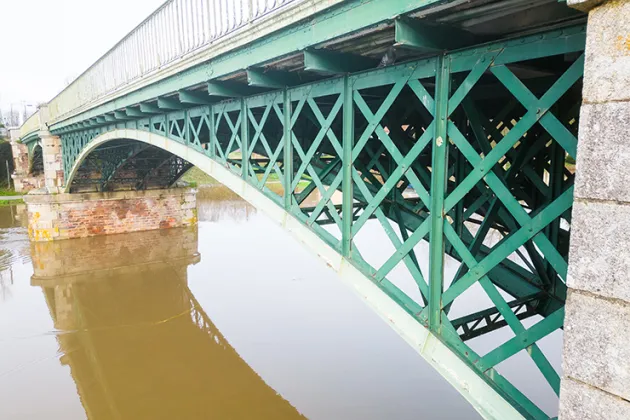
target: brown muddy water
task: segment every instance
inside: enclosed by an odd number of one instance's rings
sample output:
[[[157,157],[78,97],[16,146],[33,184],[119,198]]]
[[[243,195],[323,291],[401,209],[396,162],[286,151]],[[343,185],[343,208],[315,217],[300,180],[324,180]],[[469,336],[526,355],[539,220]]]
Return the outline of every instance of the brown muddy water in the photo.
[[[455,419],[479,418],[470,405],[407,344],[337,279],[337,275],[278,226],[226,190],[216,187],[198,196],[200,222],[197,229],[178,229],[31,245],[26,238],[24,206],[0,207],[0,419]]]

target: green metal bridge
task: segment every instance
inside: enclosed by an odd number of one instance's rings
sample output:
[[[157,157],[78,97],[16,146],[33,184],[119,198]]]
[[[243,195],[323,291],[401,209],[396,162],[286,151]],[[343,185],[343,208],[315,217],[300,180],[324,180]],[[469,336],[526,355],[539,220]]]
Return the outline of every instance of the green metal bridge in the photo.
[[[225,2],[177,0],[167,3],[49,104],[46,124],[26,123],[22,137],[28,143],[47,135],[60,137],[65,192],[165,188],[176,182],[190,167],[197,166],[268,214],[316,252],[487,418],[551,418],[558,414],[519,389],[518,378],[504,376],[501,363],[525,354],[550,394],[559,395],[561,374],[540,343],[563,329],[569,239],[586,33],[586,16],[555,0],[410,0],[276,1],[270,9],[257,1],[236,1],[230,10]],[[368,257],[370,247],[356,245],[368,225],[390,241],[392,254]],[[393,278],[402,271],[413,287]],[[506,330],[505,340],[484,340]],[[451,273],[444,264],[456,264]],[[429,253],[418,251],[424,243]],[[174,47],[171,38],[182,41]]]

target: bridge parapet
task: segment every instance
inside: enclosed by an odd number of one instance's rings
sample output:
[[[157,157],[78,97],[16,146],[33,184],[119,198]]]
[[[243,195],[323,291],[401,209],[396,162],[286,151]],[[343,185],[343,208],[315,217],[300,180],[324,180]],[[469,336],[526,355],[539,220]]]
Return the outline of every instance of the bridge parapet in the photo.
[[[49,103],[51,123],[56,123],[78,113],[175,74],[269,34],[310,16],[342,1],[337,0],[232,0],[228,2],[177,0],[172,0],[165,3],[97,61]]]
[[[9,129],[9,135],[10,141],[14,142],[19,140],[20,136],[20,129],[18,128],[12,128],[14,129]]]
[[[19,137],[22,142],[27,143],[38,139],[38,132],[47,130],[47,124],[49,116],[47,106],[41,106],[34,114],[29,117],[19,129]]]

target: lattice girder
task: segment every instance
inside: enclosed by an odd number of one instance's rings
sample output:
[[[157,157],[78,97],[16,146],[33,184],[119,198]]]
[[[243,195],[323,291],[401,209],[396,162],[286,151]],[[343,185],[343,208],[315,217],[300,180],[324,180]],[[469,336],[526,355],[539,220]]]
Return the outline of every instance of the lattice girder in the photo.
[[[529,418],[547,418],[548,414],[500,373],[502,363],[520,353],[529,356],[554,394],[559,391],[559,374],[539,345],[541,339],[562,329],[574,172],[568,161],[575,158],[585,34],[583,25],[494,43],[433,57],[248,97],[229,100],[129,121],[61,133],[66,177],[80,154],[92,139],[115,128],[132,128],[158,134],[188,146],[232,171],[314,232],[465,361],[468,366]],[[370,244],[363,241],[364,232],[377,230],[392,251],[376,262],[368,257]],[[162,161],[169,181],[188,167],[183,160],[171,156]],[[476,351],[476,342],[501,331],[510,336],[487,351]],[[545,77],[529,76],[522,68],[544,68]],[[466,299],[474,291],[482,298],[469,307]],[[151,182],[142,181],[137,188],[146,188]],[[402,274],[411,286],[402,287]]]

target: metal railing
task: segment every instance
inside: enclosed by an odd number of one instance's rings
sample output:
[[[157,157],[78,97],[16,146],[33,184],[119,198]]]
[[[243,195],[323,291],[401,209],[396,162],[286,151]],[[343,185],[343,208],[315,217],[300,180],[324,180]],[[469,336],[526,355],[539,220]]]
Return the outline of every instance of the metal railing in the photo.
[[[196,50],[232,33],[254,21],[279,10],[290,3],[301,3],[305,0],[170,0],[165,3],[82,74],[50,103],[51,117],[57,119],[73,109],[102,97],[150,73],[163,68]]]

